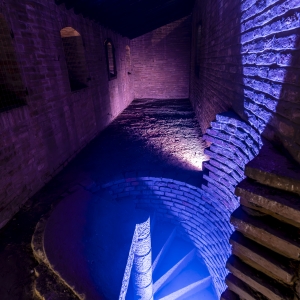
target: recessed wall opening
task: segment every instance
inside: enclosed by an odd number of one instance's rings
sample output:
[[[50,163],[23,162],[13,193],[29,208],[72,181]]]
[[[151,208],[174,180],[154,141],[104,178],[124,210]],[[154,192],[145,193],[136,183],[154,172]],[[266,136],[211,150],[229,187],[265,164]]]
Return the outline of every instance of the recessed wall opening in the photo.
[[[107,39],[104,44],[105,46],[106,62],[107,66],[108,78],[109,80],[116,79],[117,77],[117,72],[115,54],[115,49],[113,43],[110,39]]]
[[[13,43],[14,36],[12,31],[9,27],[6,20],[2,14],[0,14],[0,112],[12,109],[26,104],[26,89],[22,81],[22,78],[15,50]]]
[[[196,49],[195,66],[195,73],[198,78],[199,76],[200,68],[201,46],[202,27],[202,26],[201,22],[197,24],[196,31],[197,29],[196,38]]]
[[[126,54],[125,58],[126,64],[126,70],[129,75],[130,75],[132,71],[131,60],[131,55],[130,48],[127,44],[125,48]]]
[[[66,27],[60,30],[66,62],[71,91],[75,91],[80,90],[87,87],[88,73],[85,55],[85,51],[82,38],[79,32],[74,29],[75,28],[70,27]]]

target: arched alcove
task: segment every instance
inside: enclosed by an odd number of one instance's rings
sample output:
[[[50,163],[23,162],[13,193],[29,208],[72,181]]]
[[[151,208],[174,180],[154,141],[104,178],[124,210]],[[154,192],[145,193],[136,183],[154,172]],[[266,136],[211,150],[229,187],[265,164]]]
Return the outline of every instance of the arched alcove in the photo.
[[[14,46],[12,41],[13,37],[13,34],[8,25],[3,15],[0,13],[0,111],[10,110],[16,107],[21,106],[26,104],[25,100],[26,92],[25,86],[23,84],[20,69],[18,63]]]
[[[105,50],[107,66],[108,78],[110,80],[117,78],[117,72],[115,54],[115,49],[113,43],[110,39],[107,39],[104,44],[105,46]]]
[[[199,22],[196,29],[197,30],[196,39],[196,49],[195,66],[195,74],[198,78],[199,77],[200,67],[200,57],[201,45],[202,27],[201,22]]]
[[[66,61],[71,90],[74,91],[82,89],[87,87],[87,82],[88,74],[86,61],[85,56],[85,52],[83,42],[80,33],[71,27],[64,27],[60,32]]]

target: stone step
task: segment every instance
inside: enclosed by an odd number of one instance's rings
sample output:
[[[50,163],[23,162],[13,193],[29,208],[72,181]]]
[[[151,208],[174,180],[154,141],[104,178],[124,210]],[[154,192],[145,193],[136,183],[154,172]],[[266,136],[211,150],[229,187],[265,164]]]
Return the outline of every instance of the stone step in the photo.
[[[286,155],[281,154],[281,153],[268,143],[266,143],[261,149],[258,155],[251,161],[246,165],[245,170],[245,175],[265,185],[291,192],[296,193],[300,195],[300,167],[298,163],[287,158]]]
[[[213,291],[212,287],[208,287],[210,288],[207,288],[198,292],[197,293],[192,295],[188,295],[188,294],[182,297],[178,298],[178,300],[198,300],[202,299],[209,300],[214,300],[218,299],[215,294],[214,289]]]
[[[261,272],[253,268],[245,263],[236,256],[232,255],[228,260],[226,264],[227,269],[235,276],[250,286],[250,287],[259,292],[269,299],[274,300],[290,300],[294,299],[294,294],[292,290],[288,286],[284,285],[273,279],[267,276]]]
[[[211,283],[211,277],[204,278],[194,281],[193,279],[187,271],[183,271],[170,283],[164,288],[161,292],[154,296],[154,300],[175,300],[190,299],[191,297],[209,287]],[[214,300],[213,295],[204,298],[207,300]]]
[[[173,241],[172,245],[166,255],[163,261],[153,274],[153,292],[155,293],[158,291],[169,282],[174,278],[194,259],[195,255],[195,248],[190,244],[176,237]]]
[[[162,289],[156,293],[154,299],[184,299],[189,296],[191,296],[208,287],[211,285],[211,277],[207,269],[208,268],[195,257],[175,278],[162,288]]]
[[[256,291],[251,288],[241,280],[232,274],[228,274],[225,279],[225,281],[230,291],[239,296],[238,297],[237,299],[250,300],[269,300],[269,299],[257,291]],[[228,300],[231,300],[231,298],[228,298]]]
[[[300,260],[300,240],[299,229],[293,226],[284,223],[270,216],[258,217],[251,216],[246,213],[241,206],[232,213],[230,221],[236,229],[238,231],[244,234],[245,236],[270,249],[289,258],[296,260]]]
[[[273,278],[289,285],[293,285],[297,274],[296,275],[299,265],[296,261],[288,259],[285,257],[247,238],[240,233],[236,231],[231,235],[230,242],[232,246],[232,254],[238,257],[249,265],[258,270]]]
[[[300,228],[300,199],[298,195],[263,185],[254,181],[249,179],[245,179],[237,185],[235,192],[236,195],[240,197],[240,203],[245,206],[259,211],[263,213],[269,214],[274,217],[282,221],[298,227]]]
[[[35,275],[36,277],[33,286],[33,292],[36,299],[47,300],[67,300],[65,299],[72,300],[78,300],[82,299],[82,298],[74,294],[73,291],[50,270],[46,267],[41,264],[35,268]]]
[[[220,300],[240,300],[240,297],[238,295],[231,291],[227,288],[222,294]]]

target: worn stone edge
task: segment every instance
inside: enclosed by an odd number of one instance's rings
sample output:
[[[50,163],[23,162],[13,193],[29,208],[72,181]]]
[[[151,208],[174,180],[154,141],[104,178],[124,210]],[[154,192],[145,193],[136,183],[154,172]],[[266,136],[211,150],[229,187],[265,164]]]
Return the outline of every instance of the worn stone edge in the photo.
[[[52,212],[52,209],[51,211],[44,215],[42,217],[37,224],[33,233],[31,241],[31,246],[33,253],[34,256],[38,263],[44,265],[48,270],[50,272],[57,276],[61,283],[64,285],[71,291],[81,300],[86,300],[86,296],[83,294],[79,294],[72,285],[69,284],[54,268],[49,261],[46,254],[44,247],[44,234],[47,223],[48,220]],[[34,285],[35,287],[35,282]]]

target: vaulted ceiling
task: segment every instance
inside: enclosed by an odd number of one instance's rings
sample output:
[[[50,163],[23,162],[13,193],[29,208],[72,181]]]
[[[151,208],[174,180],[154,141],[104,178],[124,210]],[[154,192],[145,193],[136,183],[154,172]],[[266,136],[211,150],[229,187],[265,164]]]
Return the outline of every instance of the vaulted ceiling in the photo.
[[[195,0],[54,0],[58,4],[64,3],[68,9],[74,9],[75,14],[81,14],[85,17],[94,20],[100,24],[114,30],[122,35],[131,39],[137,37],[153,30],[190,14],[192,10]]]

